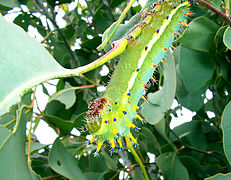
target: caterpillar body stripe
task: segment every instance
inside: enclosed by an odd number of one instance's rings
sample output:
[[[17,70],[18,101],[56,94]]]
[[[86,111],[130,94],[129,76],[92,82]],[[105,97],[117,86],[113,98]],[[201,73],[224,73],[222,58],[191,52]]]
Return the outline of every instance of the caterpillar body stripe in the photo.
[[[133,31],[123,39],[123,43],[126,47],[125,51],[120,56],[120,61],[116,67],[103,97],[97,99],[89,104],[89,109],[87,113],[87,128],[93,137],[93,139],[88,143],[92,143],[97,138],[98,144],[96,154],[97,156],[104,141],[109,141],[111,145],[111,152],[115,151],[115,139],[118,143],[120,149],[123,149],[122,138],[131,139],[135,145],[139,145],[131,133],[130,128],[139,129],[132,122],[134,117],[143,122],[145,121],[136,112],[143,108],[137,104],[143,95],[147,83],[152,76],[156,67],[163,59],[166,51],[171,46],[174,39],[174,35],[177,34],[181,24],[185,24],[186,16],[189,10],[190,2],[186,1],[170,0],[172,1],[162,1],[154,5],[154,8],[150,11],[146,13],[140,24],[136,25]]]

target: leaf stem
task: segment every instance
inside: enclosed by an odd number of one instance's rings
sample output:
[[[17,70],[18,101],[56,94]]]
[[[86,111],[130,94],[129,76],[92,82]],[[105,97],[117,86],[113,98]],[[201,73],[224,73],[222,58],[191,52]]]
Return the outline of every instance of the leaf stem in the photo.
[[[131,152],[139,165],[144,175],[145,179],[145,180],[149,180],[149,178],[145,168],[141,160],[134,149],[130,140],[129,137],[125,137],[126,143],[127,143],[127,147]]]
[[[97,48],[98,51],[101,51],[105,46],[111,38],[112,36],[115,32],[123,20],[126,14],[131,7],[132,5],[135,1],[136,0],[130,0],[126,7],[121,14],[118,20],[116,21],[105,31],[106,35],[108,35],[107,37]],[[111,28],[113,28],[112,32],[110,32]],[[114,26],[115,24],[115,28]]]
[[[213,11],[220,16],[226,21],[229,26],[231,26],[231,21],[229,16],[226,16],[228,15],[219,10],[214,6],[211,4],[203,0],[197,0],[195,1],[202,5],[208,8]],[[230,0],[226,0],[228,1]],[[227,9],[226,10],[227,12]]]

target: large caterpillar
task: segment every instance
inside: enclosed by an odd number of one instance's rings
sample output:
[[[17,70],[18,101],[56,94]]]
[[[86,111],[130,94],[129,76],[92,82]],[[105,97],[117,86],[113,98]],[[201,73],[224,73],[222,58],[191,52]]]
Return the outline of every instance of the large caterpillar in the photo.
[[[135,112],[143,108],[137,104],[141,97],[145,100],[143,95],[145,87],[147,87],[147,83],[152,76],[155,69],[164,56],[166,51],[172,44],[181,24],[187,25],[185,22],[187,15],[190,14],[188,7],[192,4],[187,1],[170,0],[168,1],[163,1],[154,4],[153,8],[145,14],[140,23],[134,27],[133,31],[127,36],[121,40],[123,49],[127,48],[120,56],[120,61],[116,67],[103,97],[97,99],[89,104],[89,109],[87,113],[87,128],[93,137],[89,143],[94,142],[97,138],[98,144],[96,154],[97,156],[104,141],[109,141],[111,145],[111,152],[115,151],[115,141],[116,139],[121,150],[123,148],[122,139],[123,137],[127,141],[131,139],[137,147],[137,141],[130,132],[130,127],[138,131],[138,127],[132,123],[132,119],[136,118],[143,122],[145,121]],[[107,54],[109,55],[114,51],[113,50]]]

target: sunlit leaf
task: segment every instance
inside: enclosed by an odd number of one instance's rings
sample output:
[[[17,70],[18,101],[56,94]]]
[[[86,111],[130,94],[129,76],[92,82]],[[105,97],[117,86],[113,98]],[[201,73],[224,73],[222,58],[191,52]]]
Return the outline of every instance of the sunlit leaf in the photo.
[[[27,121],[30,121],[32,117],[32,111],[25,106],[25,105],[29,105],[31,103],[30,99],[31,93],[29,93],[24,96],[17,112],[17,124],[12,132],[10,132],[5,128],[1,126],[0,127],[0,160],[1,158],[0,165],[0,175],[1,179],[10,179],[15,180],[19,178],[19,177],[24,180],[36,180],[40,179],[31,169],[30,165],[27,161],[25,154],[26,131],[26,125]]]

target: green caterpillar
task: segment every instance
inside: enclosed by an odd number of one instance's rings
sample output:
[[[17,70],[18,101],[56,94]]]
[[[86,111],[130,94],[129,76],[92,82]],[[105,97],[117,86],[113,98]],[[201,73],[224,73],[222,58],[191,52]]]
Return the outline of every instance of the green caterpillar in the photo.
[[[105,93],[101,98],[97,99],[89,104],[89,109],[87,113],[87,128],[93,137],[90,141],[89,144],[94,142],[97,138],[98,144],[97,149],[95,154],[98,155],[101,147],[105,141],[109,141],[111,145],[111,152],[115,152],[115,139],[118,143],[120,149],[123,149],[122,138],[125,138],[127,145],[131,139],[137,147],[138,145],[137,141],[130,132],[130,128],[139,129],[131,121],[136,118],[143,122],[145,121],[136,113],[137,110],[141,110],[143,108],[137,104],[142,96],[145,101],[143,94],[147,83],[152,76],[155,69],[162,59],[174,40],[174,35],[176,35],[181,25],[182,24],[188,26],[185,22],[187,15],[190,14],[188,7],[192,4],[187,1],[170,0],[168,1],[163,1],[154,4],[153,8],[144,15],[141,22],[135,26],[133,31],[127,36],[114,44],[114,48],[101,58],[112,58],[120,54],[120,60],[114,71]]]

